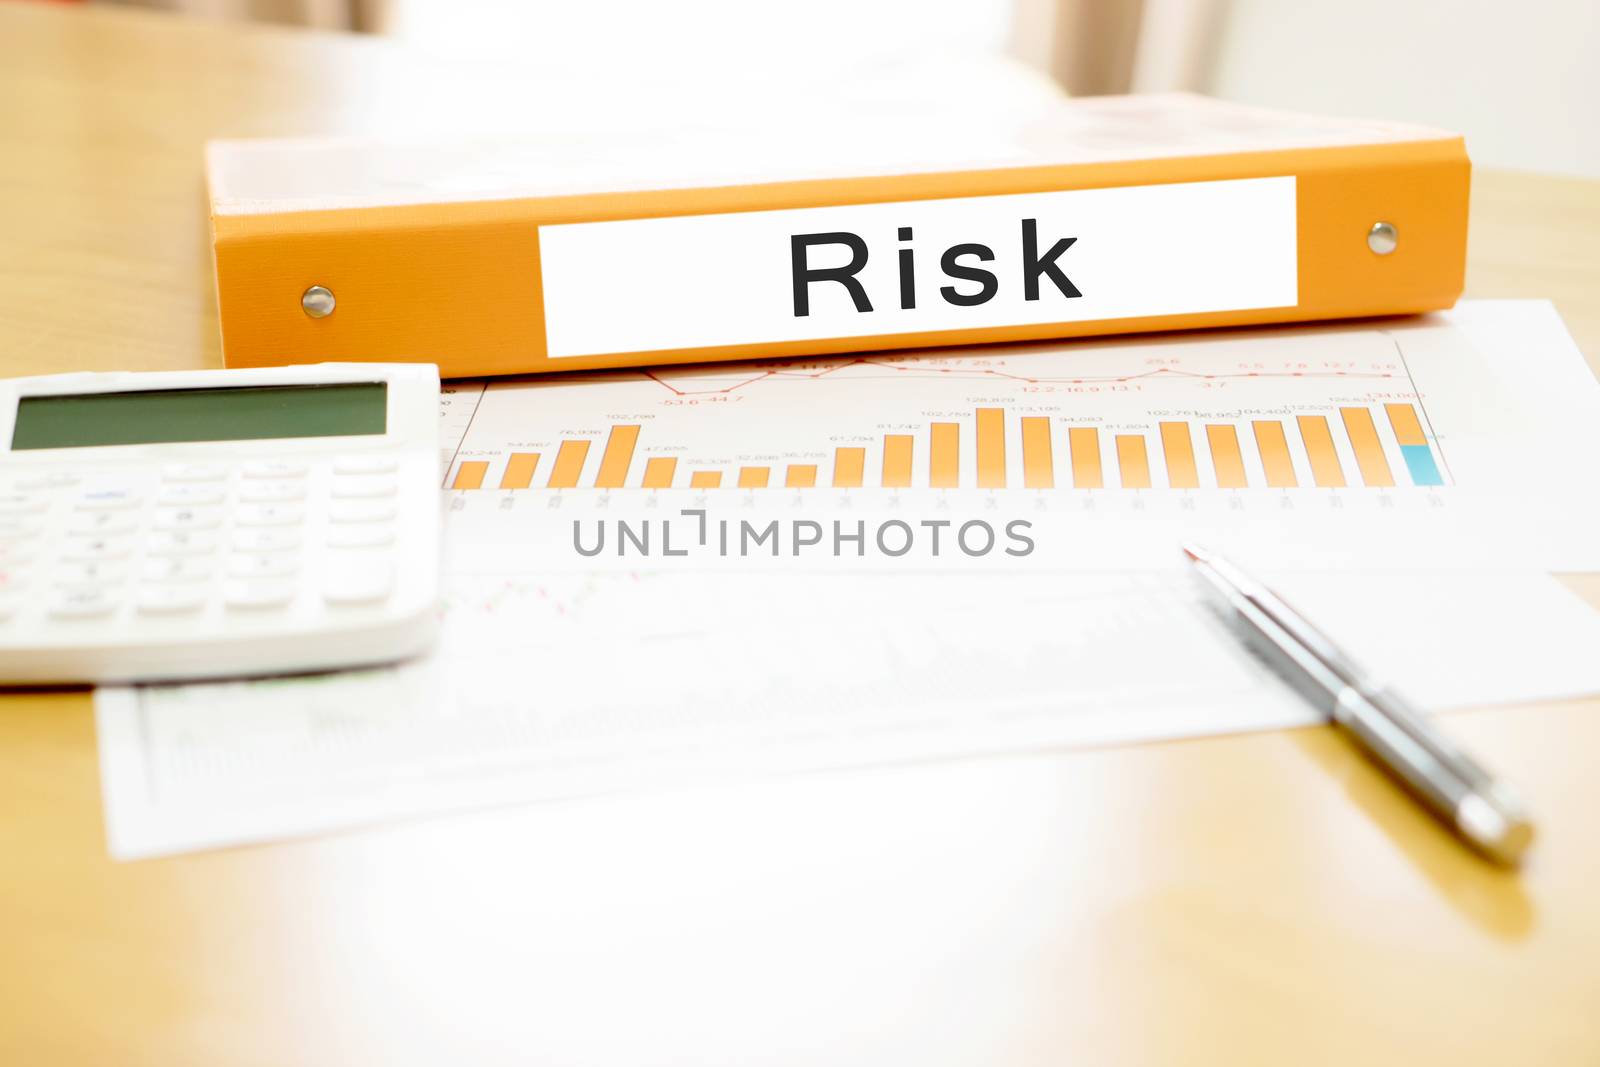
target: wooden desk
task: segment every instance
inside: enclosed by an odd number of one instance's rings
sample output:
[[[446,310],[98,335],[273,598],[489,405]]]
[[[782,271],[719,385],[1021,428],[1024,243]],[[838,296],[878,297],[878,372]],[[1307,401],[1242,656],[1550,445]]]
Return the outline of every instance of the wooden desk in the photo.
[[[218,1065],[475,1063],[908,1064],[1594,1063],[1600,1060],[1600,859],[1594,813],[1600,809],[1600,701],[1456,714],[1450,727],[1528,789],[1543,820],[1543,844],[1521,879],[1493,871],[1467,855],[1338,738],[1322,730],[789,778],[742,786],[496,811],[299,843],[120,865],[105,858],[90,703],[82,693],[0,698],[0,1062],[17,1064]],[[383,43],[196,24],[106,10],[68,11],[0,4],[0,365],[5,373],[212,366],[219,360],[198,159],[204,136],[404,127],[410,113],[450,106],[498,72],[406,62]],[[1600,183],[1487,173],[1475,181],[1471,293],[1553,296],[1591,357],[1600,349]]]

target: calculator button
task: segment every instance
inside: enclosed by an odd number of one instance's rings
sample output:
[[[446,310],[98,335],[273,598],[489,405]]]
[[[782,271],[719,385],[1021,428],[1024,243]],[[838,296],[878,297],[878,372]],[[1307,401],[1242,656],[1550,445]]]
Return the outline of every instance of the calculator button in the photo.
[[[119,605],[121,599],[103,588],[62,590],[49,602],[48,613],[51,617],[61,619],[83,619],[110,615]]]
[[[75,562],[88,562],[122,558],[128,556],[133,543],[126,538],[112,537],[93,537],[91,538],[69,538],[63,545],[59,554],[62,561]]]
[[[240,501],[266,503],[292,501],[303,499],[306,494],[304,481],[263,481],[243,483],[239,488],[238,497]]]
[[[238,506],[234,515],[235,525],[241,527],[266,527],[291,525],[300,523],[304,516],[303,508],[290,504],[251,504]]]
[[[390,545],[394,540],[394,531],[388,526],[374,523],[336,526],[330,528],[325,543],[332,548],[353,548],[380,547]]]
[[[16,543],[8,543],[0,542],[0,575],[4,575],[9,569],[29,562],[34,558],[35,552],[31,545]]]
[[[31,535],[21,536],[0,533],[0,566],[4,565],[7,560],[20,561],[33,558],[39,544]]]
[[[140,589],[136,598],[136,610],[142,614],[180,614],[199,610],[208,601],[205,588],[191,585],[165,585],[161,586],[147,586]]]
[[[215,464],[189,463],[164,465],[161,473],[163,480],[171,482],[213,482],[225,480],[228,468]]]
[[[63,473],[44,474],[27,476],[18,479],[14,482],[16,489],[26,491],[44,489],[56,489],[70,487],[79,483],[79,478],[74,475]]]
[[[272,460],[250,463],[241,469],[242,476],[249,479],[269,479],[296,478],[305,476],[308,470],[308,463],[297,460]]]
[[[51,584],[59,587],[78,588],[102,587],[122,582],[126,576],[126,570],[117,564],[108,562],[89,562],[81,563],[63,564],[51,572]]]
[[[268,609],[286,606],[293,598],[296,585],[287,581],[268,579],[230,581],[224,585],[224,602],[230,609]]]
[[[67,531],[74,534],[99,534],[104,535],[130,533],[138,527],[138,518],[125,512],[107,511],[93,511],[74,515],[68,520]]]
[[[397,467],[397,462],[394,457],[382,455],[350,455],[337,458],[332,466],[335,474],[383,474],[393,472]]]
[[[125,510],[137,507],[141,501],[139,494],[129,489],[101,489],[87,491],[79,497],[76,506],[79,510]]]
[[[330,505],[329,520],[334,523],[366,523],[387,521],[394,518],[396,510],[393,504],[382,502],[341,502]]]
[[[164,488],[158,495],[156,505],[166,507],[199,506],[209,506],[220,505],[226,497],[221,488],[204,485],[180,485]]]
[[[332,604],[345,604],[366,603],[384,599],[392,589],[393,566],[386,558],[347,563],[341,562],[330,567],[323,584],[324,599]]]
[[[233,556],[228,561],[228,575],[234,578],[273,578],[288,577],[298,572],[298,561],[294,556],[284,553],[256,554]]]
[[[247,552],[271,552],[297,549],[301,543],[301,538],[297,530],[278,528],[254,528],[235,530],[232,540],[233,550]]]
[[[17,516],[40,513],[47,509],[48,501],[45,497],[22,493],[8,493],[0,496],[0,516]]]
[[[148,583],[187,583],[204,582],[212,576],[214,570],[207,561],[184,557],[169,557],[149,560],[142,569],[142,579]]]
[[[146,542],[145,549],[147,555],[161,557],[199,556],[209,554],[217,549],[216,535],[188,530],[171,531],[160,531],[150,534]]]
[[[347,476],[333,479],[329,495],[337,499],[382,498],[394,496],[398,485],[392,478]]]
[[[156,530],[171,531],[206,530],[220,526],[222,514],[219,510],[193,507],[181,508],[156,512],[153,518],[153,525]]]

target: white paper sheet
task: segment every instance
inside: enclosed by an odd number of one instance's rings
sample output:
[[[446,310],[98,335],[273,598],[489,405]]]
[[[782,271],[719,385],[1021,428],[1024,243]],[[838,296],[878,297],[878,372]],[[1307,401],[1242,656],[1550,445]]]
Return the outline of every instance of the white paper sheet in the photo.
[[[447,491],[452,536],[471,542],[486,574],[536,558],[544,568],[754,567],[879,569],[915,563],[943,568],[1040,570],[1177,569],[1179,540],[1196,539],[1257,566],[1285,569],[1600,569],[1600,502],[1592,471],[1600,446],[1600,388],[1552,307],[1541,301],[1489,301],[1419,318],[858,357],[852,360],[717,365],[455,384],[445,401],[446,485],[473,486]],[[923,521],[1027,523],[1035,549],[1026,556],[965,555],[945,535],[939,555]],[[725,549],[719,535],[690,543],[690,510],[703,510],[715,530],[778,526],[779,548]],[[888,559],[872,534],[899,520],[912,528],[908,554]],[[831,551],[834,524],[867,531],[867,551]],[[617,520],[654,534],[648,553],[622,544]],[[669,559],[662,551],[664,521],[677,518],[672,543],[688,553]],[[824,531],[817,547],[794,545],[807,521]],[[597,556],[578,552],[575,531],[591,549],[603,525],[610,536]],[[839,485],[846,454],[853,457],[857,485]],[[653,473],[670,481],[670,489],[645,489]],[[815,488],[783,488],[791,477],[814,480]],[[894,551],[907,539],[898,529],[887,540]],[[690,484],[719,478],[720,489]]]
[[[109,845],[121,859],[293,836],[409,815],[777,771],[1175,737],[1312,723],[1313,713],[1246,654],[1176,578],[1143,576],[814,575],[608,574],[464,579],[455,583],[443,647],[429,660],[390,669],[267,681],[100,690],[97,705]],[[1276,583],[1370,664],[1431,708],[1556,697],[1600,690],[1600,616],[1548,578],[1523,575],[1343,575],[1275,575]]]
[[[936,358],[965,384],[922,373],[901,386],[876,377],[804,402],[653,406],[639,397],[686,398],[684,375],[727,376],[729,367],[674,372],[678,393],[634,376],[471,387],[445,395],[447,483],[474,461],[483,485],[496,485],[518,451],[542,452],[535,488],[448,490],[448,608],[442,643],[430,659],[386,670],[248,682],[103,690],[96,696],[108,838],[122,858],[291,836],[408,815],[735,775],[1034,748],[1159,739],[1310,723],[1314,714],[1248,657],[1197,600],[1178,562],[1177,539],[1196,536],[1271,581],[1360,658],[1429,708],[1540,699],[1600,691],[1600,616],[1535,569],[1600,567],[1600,493],[1591,471],[1600,449],[1600,390],[1548,303],[1491,301],[1420,321],[1094,343],[1027,361],[1117,377],[1232,362],[1222,400],[1177,381],[1143,394],[1065,384],[1055,402],[998,387],[1000,350]],[[1006,437],[1006,489],[643,490],[644,460],[665,457],[724,470],[825,460],[836,446],[878,448],[866,466],[882,471],[885,433],[925,434],[931,421],[963,419],[976,405],[1100,428],[1106,489],[1071,488],[1069,455],[1057,452],[1058,490],[1027,488],[1021,441]],[[571,517],[640,519],[681,504],[742,516],[1032,517],[1044,552],[1028,558],[723,557],[582,559],[570,550]],[[1317,485],[1305,440],[1290,457],[1298,488],[1265,485],[1268,445],[1246,450],[1246,488],[1221,487],[1215,458],[1197,454],[1201,489],[1123,489],[1115,437],[1143,435],[1154,484],[1165,474],[1158,421],[1185,421],[1199,453],[1212,425],[1228,425],[1247,443],[1261,421],[1297,430],[1302,413],[1342,422],[1344,407],[1368,411],[1394,487],[1363,485],[1352,436],[1334,442],[1346,488]],[[549,465],[567,440],[604,441],[618,424],[642,427],[621,487],[595,486],[607,446],[588,448],[569,489],[548,488]],[[1406,456],[1398,426],[1381,431],[1390,403],[1415,406],[1438,484]],[[968,427],[957,463],[964,480],[980,469]],[[1307,385],[1294,371],[1304,361],[1334,374]]]

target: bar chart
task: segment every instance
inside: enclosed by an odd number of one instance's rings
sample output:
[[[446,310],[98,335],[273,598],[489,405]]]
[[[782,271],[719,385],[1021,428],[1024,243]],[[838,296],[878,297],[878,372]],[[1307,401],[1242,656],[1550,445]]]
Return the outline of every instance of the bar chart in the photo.
[[[446,472],[446,487],[460,491],[670,490],[819,491],[832,489],[1093,491],[1290,490],[1433,488],[1449,484],[1449,466],[1397,345],[1379,330],[1287,337],[1274,360],[1262,362],[1259,347],[1228,340],[992,350],[980,356],[886,356],[800,363],[732,365],[491,383],[483,389]]]

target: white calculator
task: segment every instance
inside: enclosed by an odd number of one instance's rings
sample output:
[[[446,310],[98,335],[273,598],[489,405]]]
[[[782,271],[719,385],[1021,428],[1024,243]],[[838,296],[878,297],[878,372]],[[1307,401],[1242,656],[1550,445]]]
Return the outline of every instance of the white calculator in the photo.
[[[437,623],[440,518],[437,367],[424,364],[323,364],[219,371],[56,375],[0,382],[0,685],[171,679],[305,671],[390,661],[419,652],[430,643]]]

